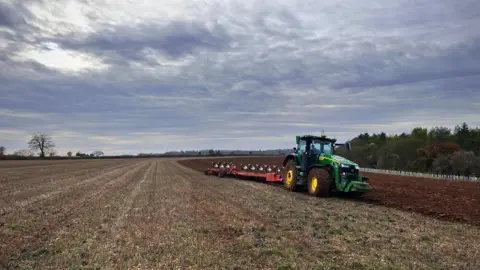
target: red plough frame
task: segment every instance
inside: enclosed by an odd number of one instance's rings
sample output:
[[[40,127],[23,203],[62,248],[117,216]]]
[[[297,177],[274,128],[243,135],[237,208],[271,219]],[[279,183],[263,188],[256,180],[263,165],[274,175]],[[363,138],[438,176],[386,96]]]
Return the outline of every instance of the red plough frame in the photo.
[[[221,178],[231,176],[238,178],[243,178],[241,177],[250,178],[261,179],[270,182],[282,182],[283,180],[282,175],[281,177],[280,169],[276,167],[272,167],[264,165],[244,165],[242,164],[239,169],[234,163],[213,162],[211,167],[207,168],[204,175],[216,175]]]

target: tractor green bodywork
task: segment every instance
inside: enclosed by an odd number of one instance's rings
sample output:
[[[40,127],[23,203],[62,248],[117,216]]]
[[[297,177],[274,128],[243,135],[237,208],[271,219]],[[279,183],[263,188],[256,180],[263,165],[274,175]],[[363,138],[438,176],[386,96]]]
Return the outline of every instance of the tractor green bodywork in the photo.
[[[335,154],[335,148],[344,144],[349,152],[351,148],[350,142],[343,144],[337,144],[335,139],[328,138],[324,135],[320,136],[305,135],[296,137],[297,146],[294,152],[285,157],[283,164],[284,167],[289,160],[294,160],[296,165],[297,186],[306,186],[309,173],[313,168],[323,168],[327,169],[332,180],[330,190],[340,192],[353,192],[363,194],[370,191],[371,187],[367,177],[363,176],[360,172],[358,164],[352,161]]]

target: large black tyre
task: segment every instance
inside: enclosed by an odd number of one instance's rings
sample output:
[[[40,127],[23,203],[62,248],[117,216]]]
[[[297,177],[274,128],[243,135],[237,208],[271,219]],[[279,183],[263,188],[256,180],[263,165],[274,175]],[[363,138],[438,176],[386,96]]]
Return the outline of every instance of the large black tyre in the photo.
[[[328,170],[324,168],[312,168],[308,175],[308,184],[307,182],[308,189],[308,193],[313,196],[322,197],[326,197],[330,195],[332,181]]]
[[[296,191],[297,189],[297,171],[296,164],[294,160],[290,159],[291,160],[288,160],[285,166],[285,169],[283,177],[283,183],[285,188],[290,191]]]

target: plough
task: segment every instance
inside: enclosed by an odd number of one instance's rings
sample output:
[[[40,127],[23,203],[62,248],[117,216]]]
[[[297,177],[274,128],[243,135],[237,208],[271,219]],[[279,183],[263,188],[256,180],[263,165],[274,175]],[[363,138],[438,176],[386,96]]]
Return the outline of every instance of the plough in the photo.
[[[205,175],[216,175],[221,178],[230,176],[238,178],[252,178],[260,180],[264,180],[268,182],[282,182],[283,180],[280,167],[273,165],[246,164],[242,164],[238,167],[231,162],[212,162],[212,166],[205,170]]]
[[[336,155],[336,148],[340,146],[345,146],[347,151],[351,151],[351,144],[349,141],[344,144],[338,144],[334,138],[328,138],[324,133],[320,136],[308,135],[296,136],[296,141],[297,147],[293,148],[294,152],[285,156],[281,166],[250,164],[241,164],[239,168],[231,162],[213,162],[211,167],[205,171],[205,175],[215,174],[221,177],[229,176],[242,177],[247,177],[259,179],[264,179],[269,182],[282,182],[285,188],[290,191],[294,191],[304,187],[308,188],[308,193],[314,196],[328,196],[332,193],[346,193],[361,197],[372,189],[367,177],[360,172],[360,168],[357,163],[340,156]]]

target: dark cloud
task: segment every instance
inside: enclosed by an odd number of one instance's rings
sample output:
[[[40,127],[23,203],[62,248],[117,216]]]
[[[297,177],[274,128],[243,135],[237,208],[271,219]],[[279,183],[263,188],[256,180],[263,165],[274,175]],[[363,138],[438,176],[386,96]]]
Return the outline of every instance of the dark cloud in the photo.
[[[152,24],[144,24],[116,27],[111,30],[98,31],[90,35],[83,39],[79,39],[72,36],[64,36],[51,40],[58,43],[64,48],[93,53],[101,57],[105,57],[114,62],[121,62],[121,58],[133,61],[142,61],[149,62],[149,58],[141,52],[144,49],[152,49],[160,52],[170,58],[181,58],[188,54],[194,53],[200,50],[215,51],[220,51],[228,48],[231,39],[226,29],[221,25],[217,24],[210,30],[202,21],[179,21],[170,21],[164,25]]]
[[[25,60],[19,61],[12,59],[11,55],[7,54],[0,54],[0,80],[4,83],[3,87],[0,87],[0,90],[5,87],[8,87],[9,82],[17,84],[21,83],[23,87],[27,87],[29,88],[35,86],[29,83],[25,83],[25,78],[32,79],[39,78],[43,77],[43,78],[55,76],[60,73],[56,70],[48,67],[43,64],[36,61],[30,60]]]
[[[0,2],[0,26],[10,28],[14,30],[22,27],[28,24],[26,19],[34,17],[34,16],[26,7],[19,3],[9,4],[5,2]]]

